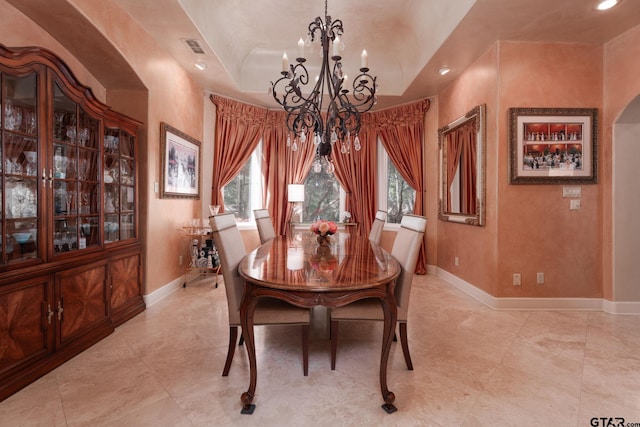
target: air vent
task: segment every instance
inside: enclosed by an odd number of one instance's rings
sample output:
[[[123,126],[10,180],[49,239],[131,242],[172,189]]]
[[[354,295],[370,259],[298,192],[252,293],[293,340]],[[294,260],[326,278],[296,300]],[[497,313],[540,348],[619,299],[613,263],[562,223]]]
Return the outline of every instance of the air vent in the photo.
[[[203,54],[205,53],[201,46],[199,41],[194,39],[183,39],[183,40],[194,53],[199,54]]]

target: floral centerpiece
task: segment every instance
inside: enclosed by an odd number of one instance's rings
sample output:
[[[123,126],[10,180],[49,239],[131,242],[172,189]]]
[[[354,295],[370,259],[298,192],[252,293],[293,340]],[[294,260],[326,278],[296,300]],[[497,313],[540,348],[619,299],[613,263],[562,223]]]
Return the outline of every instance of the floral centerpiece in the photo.
[[[322,220],[318,220],[311,225],[310,230],[318,236],[318,242],[322,244],[328,244],[328,236],[335,234],[337,231],[337,227],[336,223],[332,221]]]

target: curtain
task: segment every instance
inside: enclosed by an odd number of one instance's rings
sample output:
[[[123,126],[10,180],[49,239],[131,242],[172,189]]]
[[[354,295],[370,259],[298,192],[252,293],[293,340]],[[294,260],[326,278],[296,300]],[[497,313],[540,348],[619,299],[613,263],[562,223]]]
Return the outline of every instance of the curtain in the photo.
[[[461,131],[465,133],[462,157],[461,180],[462,178],[461,210],[463,214],[476,215],[477,183],[477,175],[476,171],[477,153],[475,136],[476,134],[475,123],[468,123]]]
[[[365,235],[371,227],[375,216],[377,204],[377,188],[376,184],[377,174],[377,137],[375,128],[368,118],[366,113],[362,117],[362,126],[358,135],[362,147],[360,151],[355,151],[352,141],[349,153],[343,153],[336,142],[332,155],[335,167],[335,176],[346,193],[345,209],[352,214],[352,221],[358,223],[355,233],[359,235]]]
[[[263,156],[263,171],[265,178],[264,196],[265,204],[272,217],[276,234],[285,234],[289,229],[292,210],[288,201],[288,184],[302,184],[311,167],[315,152],[315,147],[308,136],[306,143],[299,143],[297,151],[293,151],[286,144],[289,134],[286,124],[286,111],[268,111],[263,136],[264,145]]]
[[[225,211],[222,193],[222,188],[236,176],[250,157],[260,141],[264,124],[266,119],[267,110],[262,108],[238,102],[233,100],[213,95],[209,98],[216,106],[216,120],[212,192],[212,204],[221,204],[221,212]]]
[[[372,113],[373,118],[376,124],[382,143],[395,167],[408,184],[416,191],[416,198],[414,208],[414,214],[423,215],[424,174],[423,167],[424,123],[425,114],[431,104],[426,99],[418,102],[390,109]],[[426,245],[423,239],[415,271],[418,274],[426,274]]]
[[[462,153],[463,142],[462,141],[464,133],[463,133],[460,128],[451,132],[447,133],[445,141],[447,157],[446,164],[447,184],[446,188],[447,194],[447,201],[446,212],[451,212],[452,207],[451,198],[452,193],[451,188],[456,172],[459,166]]]

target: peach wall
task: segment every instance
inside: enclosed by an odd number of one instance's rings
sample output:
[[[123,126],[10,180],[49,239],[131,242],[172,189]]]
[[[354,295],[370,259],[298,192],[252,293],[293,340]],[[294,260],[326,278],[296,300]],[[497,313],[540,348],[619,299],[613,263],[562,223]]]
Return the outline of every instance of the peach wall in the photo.
[[[438,126],[430,131],[434,139],[430,144],[436,144],[426,150],[431,153],[437,152],[437,129],[462,116],[477,105],[486,104],[486,224],[482,227],[446,222],[433,218],[437,223],[437,266],[491,294],[496,294],[495,281],[497,258],[497,217],[496,171],[499,160],[496,130],[497,58],[498,53],[497,46],[493,46],[467,69],[455,81],[438,95]],[[436,189],[430,199],[437,204],[438,193]],[[437,159],[430,164],[437,169]],[[454,262],[456,256],[460,260],[457,267]]]
[[[568,199],[562,199],[562,185],[509,185],[508,108],[513,107],[569,107],[600,108],[602,104],[602,64],[603,50],[601,46],[550,43],[498,42],[439,94],[439,128],[481,103],[487,104],[487,168],[486,227],[476,227],[439,221],[437,235],[437,266],[497,297],[602,297],[601,278],[601,229],[603,221],[599,204],[602,184],[582,186],[582,210],[570,212]],[[512,285],[512,273],[522,274],[522,285],[517,287]],[[545,272],[545,285],[536,285],[536,272]],[[461,263],[458,267],[453,263],[456,255]]]
[[[508,135],[508,107],[556,107],[599,108],[602,104],[602,46],[593,45],[506,42],[499,42],[498,164],[498,265],[495,297],[601,297],[601,234],[602,220],[599,207],[601,185],[582,185],[582,210],[569,211],[569,201],[562,198],[562,185],[510,185],[508,163],[509,150]],[[522,286],[512,286],[512,273],[522,273]],[[536,285],[536,272],[545,272],[545,285]],[[598,136],[602,135],[601,127]]]
[[[602,208],[603,226],[603,234],[602,238],[603,246],[602,257],[603,273],[602,277],[604,297],[610,300],[616,299],[613,278],[613,262],[612,258],[613,250],[613,182],[612,175],[613,163],[612,154],[616,149],[612,136],[614,123],[625,108],[634,98],[640,94],[640,42],[640,24],[607,43],[604,47],[604,93],[602,121],[603,135],[601,157],[601,180],[603,189],[600,204]]]
[[[425,116],[424,169],[424,191],[425,191],[423,211],[427,219],[427,225],[425,234],[426,246],[426,254],[428,267],[437,265],[438,257],[438,204],[437,200],[438,188],[438,147],[437,140],[438,118],[438,99],[435,97],[430,99],[431,104]],[[387,238],[383,232],[382,244],[385,249],[391,250],[396,233],[387,232],[390,236]]]
[[[144,156],[140,176],[141,192],[140,197],[144,204],[141,214],[141,224],[147,227],[140,231],[146,248],[146,295],[174,280],[183,276],[186,265],[179,265],[178,261],[181,254],[185,263],[188,258],[189,240],[184,237],[181,227],[194,217],[200,217],[200,201],[188,199],[161,199],[159,193],[154,193],[154,183],[161,180],[161,166],[160,123],[165,122],[202,142],[203,124],[203,90],[195,84],[184,69],[143,31],[131,17],[120,9],[115,1],[76,2],[78,7],[124,56],[148,89],[147,99],[142,102],[148,107],[144,121],[146,125],[142,131],[146,139],[142,141],[141,152]],[[113,102],[119,105],[128,102],[127,98],[114,94]]]
[[[0,43],[8,47],[40,46],[53,52],[63,60],[71,70],[80,83],[91,88],[93,93],[99,101],[105,102],[106,96],[106,91],[102,84],[88,71],[84,65],[68,52],[66,48],[15,8],[4,1],[0,0]]]

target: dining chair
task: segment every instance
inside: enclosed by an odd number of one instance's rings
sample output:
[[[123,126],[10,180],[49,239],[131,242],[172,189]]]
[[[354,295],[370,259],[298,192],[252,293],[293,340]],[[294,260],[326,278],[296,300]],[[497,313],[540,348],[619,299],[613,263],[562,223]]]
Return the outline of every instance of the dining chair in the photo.
[[[267,241],[276,237],[276,234],[271,217],[267,209],[254,209],[254,215],[260,239],[261,245]]]
[[[384,225],[387,219],[387,212],[380,210],[379,209],[376,213],[370,232],[369,236],[369,240],[379,245],[381,240],[382,234],[384,227]]]
[[[246,254],[246,250],[233,213],[228,213],[209,217],[214,242],[218,248],[227,299],[230,330],[228,352],[222,376],[228,375],[234,355],[238,329],[241,325],[240,316],[240,306],[245,286],[244,280],[238,272],[238,266]],[[302,331],[303,359],[303,375],[308,376],[308,343],[310,319],[310,310],[305,308],[299,308],[280,300],[269,298],[260,298],[254,313],[254,325],[301,325]]]
[[[400,263],[401,270],[396,282],[395,293],[397,305],[397,324],[399,322],[400,336],[404,357],[408,370],[414,370],[409,351],[407,336],[407,329],[409,300],[412,282],[419,252],[426,228],[427,219],[421,216],[413,215],[404,215],[390,254]],[[357,301],[348,305],[331,310],[330,332],[331,340],[331,370],[335,369],[337,346],[338,330],[340,321],[384,321],[384,316],[380,302],[376,299],[367,299]]]

